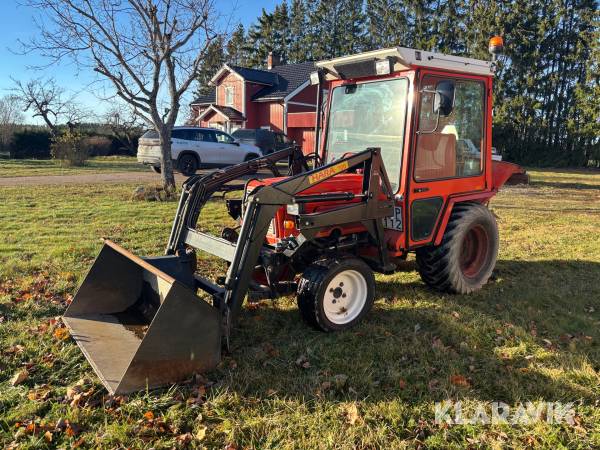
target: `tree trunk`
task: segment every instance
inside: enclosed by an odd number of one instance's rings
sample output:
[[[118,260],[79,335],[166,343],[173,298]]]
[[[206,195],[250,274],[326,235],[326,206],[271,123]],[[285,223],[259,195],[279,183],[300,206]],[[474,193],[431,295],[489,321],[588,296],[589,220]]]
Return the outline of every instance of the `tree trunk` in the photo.
[[[163,126],[159,130],[158,129],[161,149],[161,179],[164,189],[169,193],[174,193],[176,189],[173,168],[173,164],[171,156],[171,127]]]

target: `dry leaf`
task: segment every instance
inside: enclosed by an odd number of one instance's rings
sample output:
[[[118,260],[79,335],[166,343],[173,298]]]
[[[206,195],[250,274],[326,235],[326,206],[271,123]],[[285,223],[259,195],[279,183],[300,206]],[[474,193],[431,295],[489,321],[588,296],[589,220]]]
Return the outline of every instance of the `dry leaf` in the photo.
[[[200,441],[201,441],[205,438],[207,429],[207,427],[203,426],[197,430],[195,434],[195,438]]]
[[[8,347],[5,351],[4,349],[4,353],[9,354],[19,354],[24,352],[25,348],[23,345],[18,344],[10,347]]]
[[[53,435],[50,431],[46,431],[44,434],[44,439],[48,442],[52,442]]]
[[[28,378],[29,374],[30,373],[26,370],[22,370],[18,372],[11,378],[10,382],[12,386],[15,386],[22,383],[23,382]]]
[[[399,382],[399,386],[401,390],[402,388],[402,390],[406,388],[407,384],[407,383],[404,379],[400,379]]]
[[[59,340],[66,340],[69,336],[69,331],[65,328],[57,328],[53,333],[54,337]]]
[[[353,425],[357,422],[359,418],[359,414],[358,409],[355,403],[354,403],[347,405],[345,408],[345,413],[346,421],[349,425]]]
[[[466,377],[465,377],[461,375],[452,375],[450,378],[451,385],[452,384],[456,386],[467,387],[471,386],[470,385],[470,384]]]
[[[143,416],[146,420],[150,421],[154,419],[154,415],[152,411],[147,411]]]

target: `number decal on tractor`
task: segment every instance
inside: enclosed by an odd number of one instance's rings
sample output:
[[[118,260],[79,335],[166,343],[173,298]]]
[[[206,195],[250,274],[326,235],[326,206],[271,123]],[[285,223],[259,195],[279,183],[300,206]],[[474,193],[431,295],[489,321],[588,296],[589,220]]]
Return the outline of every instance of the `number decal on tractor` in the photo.
[[[403,231],[402,211],[402,207],[396,206],[394,209],[393,215],[388,217],[384,218],[384,227],[387,229],[391,229],[397,231]]]

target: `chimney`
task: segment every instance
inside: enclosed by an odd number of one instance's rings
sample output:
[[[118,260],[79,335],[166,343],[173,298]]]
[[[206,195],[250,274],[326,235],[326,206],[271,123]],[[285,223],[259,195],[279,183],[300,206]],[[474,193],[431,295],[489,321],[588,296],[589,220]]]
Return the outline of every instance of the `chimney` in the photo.
[[[271,50],[268,55],[267,62],[267,69],[270,70],[274,67],[278,65],[280,65],[280,59],[278,55],[273,53]]]

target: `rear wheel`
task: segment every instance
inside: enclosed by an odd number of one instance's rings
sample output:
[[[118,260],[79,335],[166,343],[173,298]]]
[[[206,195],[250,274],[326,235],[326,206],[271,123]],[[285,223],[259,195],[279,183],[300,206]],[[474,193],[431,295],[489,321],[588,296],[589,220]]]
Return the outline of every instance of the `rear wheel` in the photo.
[[[322,331],[337,331],[347,329],[359,322],[370,310],[374,302],[375,282],[372,270],[362,260],[355,258],[345,258],[343,259],[330,259],[318,262],[308,267],[304,272],[298,286],[297,301],[303,319],[312,326]]]
[[[424,282],[438,290],[452,293],[467,294],[478,290],[487,283],[495,266],[499,244],[498,230],[494,216],[485,205],[473,203],[457,204],[453,210],[442,241],[440,245],[420,248],[416,251],[416,258],[419,272]]]
[[[190,176],[195,174],[199,167],[199,163],[197,159],[194,155],[188,154],[184,154],[179,157],[178,162],[178,169],[182,174],[186,176]]]
[[[161,173],[161,167],[159,166],[150,166],[150,168],[154,173],[159,174]]]

